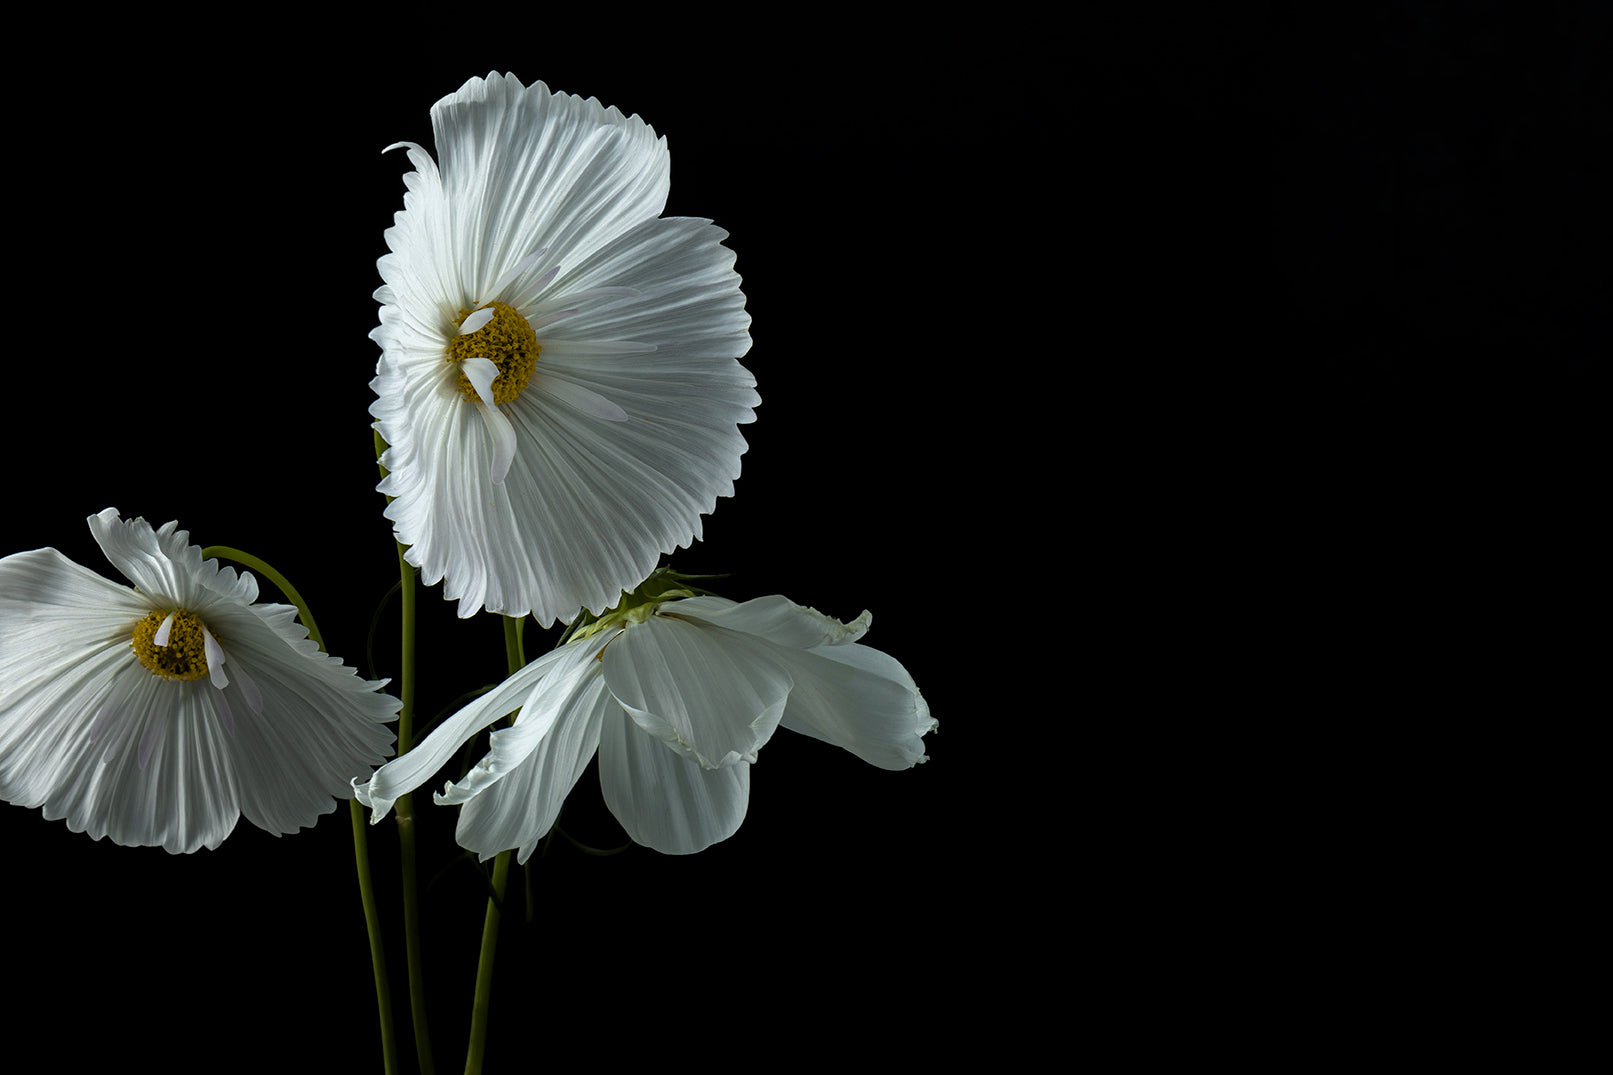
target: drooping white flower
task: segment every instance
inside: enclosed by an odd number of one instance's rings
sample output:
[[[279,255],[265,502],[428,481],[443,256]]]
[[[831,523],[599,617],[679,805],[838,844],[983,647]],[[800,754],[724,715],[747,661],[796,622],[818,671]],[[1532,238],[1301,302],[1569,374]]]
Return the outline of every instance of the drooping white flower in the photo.
[[[665,140],[636,116],[496,73],[471,80],[431,108],[437,160],[415,143],[401,143],[416,171],[406,174],[404,207],[385,236],[391,253],[380,259],[380,325],[370,335],[382,348],[371,413],[386,447],[380,491],[393,498],[386,509],[407,559],[467,617],[480,609],[552,623],[586,608],[596,612],[650,574],[660,556],[701,537],[701,517],[732,492],[746,444],[737,427],[754,419],[755,380],[737,360],[750,349],[749,320],[725,232],[702,218],[659,218],[668,194],[669,158]]]
[[[514,724],[491,733],[489,753],[462,779],[434,798],[440,804],[463,804],[455,838],[484,858],[513,847],[524,863],[552,826],[563,802],[597,751],[604,801],[633,841],[669,854],[695,853],[735,833],[747,810],[751,763],[779,726],[833,743],[884,769],[902,770],[925,760],[922,737],[937,726],[913,680],[897,660],[857,642],[872,621],[867,612],[848,625],[777,596],[738,603],[714,596],[677,596],[674,590],[646,600],[643,588],[572,640],[524,667],[449,718],[408,753],[377,770],[356,792],[378,822],[399,796],[425,783],[476,733],[519,707]]]
[[[399,701],[319,649],[288,604],[257,604],[256,578],[205,559],[173,521],[155,530],[142,518],[123,521],[112,507],[87,520],[108,559],[135,585],[131,590],[77,564],[50,547],[0,558],[0,798],[66,821],[72,830],[127,845],[160,845],[173,854],[218,847],[242,816],[273,834],[291,833],[314,822],[351,794],[351,780],[368,773],[390,754]]]

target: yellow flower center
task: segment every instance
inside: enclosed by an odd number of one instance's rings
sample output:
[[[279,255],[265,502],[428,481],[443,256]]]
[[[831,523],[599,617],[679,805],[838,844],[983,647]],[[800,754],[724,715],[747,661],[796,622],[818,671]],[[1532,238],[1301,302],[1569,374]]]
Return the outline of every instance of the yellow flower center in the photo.
[[[475,332],[455,336],[446,348],[447,362],[456,364],[473,357],[483,357],[493,362],[499,371],[492,384],[495,403],[502,405],[513,401],[529,383],[541,350],[534,331],[524,317],[507,304],[495,301],[488,306],[493,312],[493,318]],[[466,399],[474,400],[479,397],[469,379],[462,372],[458,376],[459,390]],[[473,311],[463,308],[453,323],[458,327]]]
[[[132,648],[143,665],[154,674],[163,678],[190,681],[209,675],[202,621],[193,614],[183,609],[176,609],[171,613],[164,610],[154,610],[137,623],[132,632]],[[154,640],[163,624],[171,614],[172,619],[164,646]]]

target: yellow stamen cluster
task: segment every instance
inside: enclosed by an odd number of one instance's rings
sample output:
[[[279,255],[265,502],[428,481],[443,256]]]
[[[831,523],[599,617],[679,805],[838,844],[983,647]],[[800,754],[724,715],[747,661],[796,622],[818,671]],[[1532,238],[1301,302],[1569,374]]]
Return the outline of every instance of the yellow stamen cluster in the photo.
[[[209,675],[205,651],[202,622],[193,614],[183,609],[175,610],[166,646],[157,646],[152,638],[168,615],[167,610],[154,610],[137,623],[132,632],[132,648],[143,665],[154,674],[163,678],[190,681]]]
[[[483,327],[472,333],[454,336],[446,349],[447,361],[456,364],[473,357],[483,357],[492,361],[499,371],[492,384],[495,403],[502,405],[513,401],[529,383],[541,350],[534,331],[526,319],[509,305],[496,301],[488,304],[495,314]],[[460,393],[471,401],[478,398],[475,388],[461,372],[458,377]],[[464,308],[455,320],[455,326],[460,325],[472,311]]]

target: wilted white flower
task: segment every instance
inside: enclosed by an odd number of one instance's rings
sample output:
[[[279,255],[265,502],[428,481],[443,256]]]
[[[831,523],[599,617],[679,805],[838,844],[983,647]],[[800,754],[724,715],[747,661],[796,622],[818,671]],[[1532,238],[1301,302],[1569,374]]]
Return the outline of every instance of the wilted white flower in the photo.
[[[492,732],[489,752],[461,781],[449,784],[435,802],[462,805],[457,841],[485,858],[512,847],[524,863],[552,826],[563,802],[597,750],[604,800],[632,840],[668,854],[695,853],[735,833],[747,812],[751,762],[779,726],[837,744],[882,769],[905,769],[925,759],[922,737],[937,726],[913,680],[896,659],[857,643],[872,620],[867,612],[849,625],[777,596],[738,603],[714,596],[684,596],[652,579],[633,596],[571,640],[523,668],[445,721],[413,750],[381,768],[356,793],[380,820],[400,795],[422,785],[476,733],[518,707],[515,724]]]
[[[123,520],[110,508],[87,520],[105,555],[136,587],[111,582],[48,547],[0,558],[0,799],[26,807],[42,807],[46,819],[66,819],[70,829],[126,845],[160,845],[174,854],[219,846],[241,817],[276,835],[312,825],[391,752],[393,720],[401,703],[317,648],[289,605],[257,604],[257,580],[202,556],[173,521],[154,531],[144,519]]]
[[[393,498],[386,510],[409,562],[467,617],[480,609],[552,623],[586,608],[596,612],[650,574],[660,556],[701,536],[701,517],[732,492],[746,445],[737,425],[754,420],[755,378],[736,360],[750,348],[749,320],[725,232],[704,219],[660,217],[669,190],[667,142],[639,117],[496,73],[469,81],[430,110],[438,160],[417,144],[401,142],[416,170],[406,175],[404,207],[385,236],[391,253],[380,259],[380,325],[370,335],[382,348],[371,413],[386,447],[380,491]]]

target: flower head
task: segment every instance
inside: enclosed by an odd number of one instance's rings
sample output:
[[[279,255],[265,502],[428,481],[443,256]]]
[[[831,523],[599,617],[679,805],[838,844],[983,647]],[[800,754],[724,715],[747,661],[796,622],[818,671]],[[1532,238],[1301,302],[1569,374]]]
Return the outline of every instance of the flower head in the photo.
[[[437,161],[417,144],[402,143],[416,171],[406,174],[404,207],[385,236],[391,253],[380,259],[380,325],[370,335],[382,347],[371,413],[386,445],[380,491],[393,498],[386,509],[407,559],[467,617],[480,609],[552,623],[585,608],[596,612],[652,571],[661,554],[693,542],[719,496],[731,495],[746,444],[737,426],[754,420],[755,378],[736,360],[750,348],[749,320],[725,232],[703,219],[660,217],[669,188],[667,143],[637,116],[495,73],[471,80],[431,109]]]
[[[124,521],[111,507],[87,520],[105,555],[135,584],[133,589],[101,577],[49,547],[0,558],[0,798],[66,820],[71,829],[126,845],[159,845],[175,853],[218,847],[242,816],[276,835],[310,825],[351,793],[351,779],[368,773],[390,753],[399,701],[316,647],[290,605],[258,604],[256,579],[203,558],[173,521],[154,531],[143,518]]]
[[[924,760],[922,737],[937,726],[911,677],[895,659],[857,643],[872,619],[867,612],[849,625],[777,596],[742,602],[661,587],[652,580],[605,616],[446,720],[411,752],[377,770],[368,784],[357,786],[358,798],[382,818],[398,796],[423,784],[476,733],[518,707],[514,725],[492,732],[489,752],[461,781],[449,785],[434,801],[462,805],[457,842],[485,857],[515,847],[524,863],[553,824],[563,802],[597,751],[604,801],[634,841],[669,854],[695,853],[735,833],[747,812],[751,763],[779,726],[837,744],[882,769],[904,769]]]

